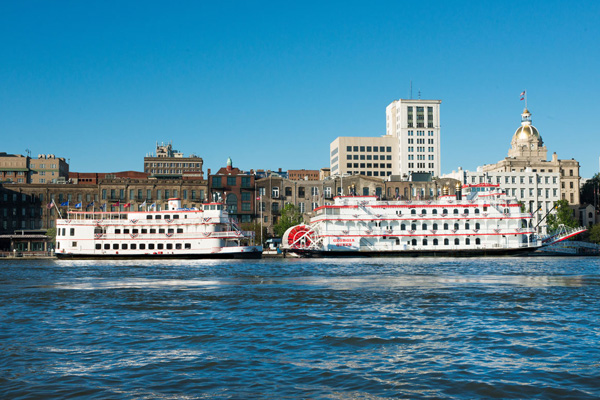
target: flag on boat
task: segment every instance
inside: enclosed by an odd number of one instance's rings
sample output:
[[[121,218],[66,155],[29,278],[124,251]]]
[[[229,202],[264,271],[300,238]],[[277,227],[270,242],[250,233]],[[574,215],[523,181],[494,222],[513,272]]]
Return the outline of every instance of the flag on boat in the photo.
[[[125,208],[129,208],[131,205],[131,203],[127,203],[122,206]]]
[[[120,201],[118,201],[110,206],[114,207],[119,207],[120,205]]]
[[[47,208],[50,209],[51,209],[54,204],[54,200],[52,200],[49,204],[48,202]]]
[[[107,204],[105,202],[104,204],[100,206],[100,210],[105,211],[106,209]]]
[[[147,203],[146,202],[145,200],[140,206],[141,208],[145,207]]]
[[[67,206],[69,206],[69,201],[65,201],[67,202],[63,202],[59,205],[62,207]]]
[[[80,202],[76,204],[75,207],[76,208],[82,208],[82,202]]]
[[[89,209],[89,208],[94,206],[94,201],[93,201],[86,206],[86,210]]]
[[[156,208],[156,203],[153,203],[150,207],[150,209],[152,209]]]

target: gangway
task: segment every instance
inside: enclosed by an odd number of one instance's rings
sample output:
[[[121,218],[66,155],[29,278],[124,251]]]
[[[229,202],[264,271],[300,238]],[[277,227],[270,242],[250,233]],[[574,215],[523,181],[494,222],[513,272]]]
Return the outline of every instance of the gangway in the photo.
[[[560,242],[584,232],[588,229],[584,227],[579,227],[573,228],[567,227],[561,223],[556,231],[552,234],[542,238],[542,246],[550,246],[559,242]]]

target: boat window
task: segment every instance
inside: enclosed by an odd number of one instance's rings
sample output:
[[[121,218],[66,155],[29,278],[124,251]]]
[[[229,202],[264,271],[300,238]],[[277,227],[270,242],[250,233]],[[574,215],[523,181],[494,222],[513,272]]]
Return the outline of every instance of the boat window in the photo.
[[[121,230],[116,228],[115,229],[114,233],[116,234],[120,234],[121,232]]]
[[[145,250],[145,244],[141,243],[139,248],[141,249],[139,250]]]
[[[137,245],[135,244],[131,244],[130,247],[130,249],[135,250],[137,247]]]
[[[422,242],[423,246],[424,246],[428,245],[428,241],[425,237],[425,240],[424,238]]]
[[[176,243],[175,248],[179,250],[180,249],[182,249],[182,244],[180,243]]]
[[[167,249],[170,250],[174,247],[173,246],[172,243],[167,243],[166,246]]]
[[[481,242],[480,238],[476,238],[476,245],[480,245],[481,243]]]
[[[475,208],[474,212],[475,214],[479,214],[480,212],[481,211],[477,208]]]
[[[129,234],[129,232],[130,234],[129,229],[123,229],[123,233],[125,234]]]
[[[449,230],[447,229],[449,228],[447,223],[444,223],[443,229],[445,230]]]
[[[416,230],[417,229],[417,225],[415,224],[411,224],[411,230]]]
[[[423,223],[425,224],[422,224],[422,230],[427,230],[427,224]]]
[[[179,219],[179,215],[173,215],[173,219]]]
[[[167,233],[172,234],[174,233],[174,229],[173,228],[169,228],[167,232]]]
[[[469,209],[464,209],[464,214],[469,214]]]
[[[447,239],[444,239],[444,245],[449,245],[449,239],[445,238]]]
[[[459,229],[459,224],[457,223],[454,224],[454,229],[457,230]]]
[[[170,215],[164,215],[164,219],[170,219]]]
[[[147,234],[147,232],[148,232],[146,228],[142,228],[141,231],[142,234]]]
[[[103,230],[102,228],[97,226],[97,227],[94,228],[94,234],[103,234]]]
[[[454,241],[455,246],[456,245],[459,245],[460,243],[459,239],[457,237]]]
[[[150,234],[155,234],[156,233],[156,229],[152,228],[150,230]]]
[[[454,209],[453,213],[454,215],[458,215],[459,214],[459,210],[458,209]]]
[[[223,209],[222,208],[222,206],[221,205],[217,205],[216,209],[219,210]]]
[[[128,245],[126,244],[122,244],[121,249],[125,250],[128,249]]]
[[[412,244],[414,246],[418,245],[417,244],[417,240],[416,239],[412,239],[411,245]]]
[[[421,214],[427,214],[427,210],[425,209],[424,208],[421,212]]]
[[[152,215],[146,215],[146,219],[149,220],[151,220],[152,219]]]
[[[416,215],[416,210],[415,209],[411,209],[411,215]]]
[[[101,243],[100,245],[99,243],[95,245],[95,249],[98,250],[102,249],[101,248]]]
[[[153,250],[155,247],[155,245],[151,243],[152,244],[148,244],[148,248],[149,250]]]
[[[105,250],[109,250],[110,248],[110,244],[104,244],[104,248]]]
[[[177,228],[177,233],[183,233],[183,228]]]
[[[438,245],[438,239],[437,238],[433,240],[433,245],[436,246]]]
[[[433,215],[437,215],[437,209],[433,209],[432,212]]]
[[[465,240],[465,245],[470,245],[470,240],[471,239],[467,238]]]
[[[401,230],[406,230],[406,225],[405,224],[401,224]]]
[[[118,250],[119,249],[119,245],[117,244],[113,244],[113,248],[114,250]]]
[[[139,233],[138,229],[134,229],[133,228],[132,233],[135,234]]]
[[[75,230],[74,228],[70,228],[70,236],[74,236],[75,234]]]
[[[433,230],[437,230],[438,229],[438,225],[439,224],[435,223],[433,225]]]
[[[465,223],[465,229],[470,229],[470,224],[469,223]]]
[[[480,223],[477,222],[475,225],[475,229],[480,229]]]
[[[158,250],[162,250],[164,247],[165,246],[161,243],[159,243],[158,245],[157,243],[157,248]]]
[[[486,212],[488,208],[487,206],[484,206],[483,209],[484,212]]]
[[[163,217],[161,215],[157,215],[156,214],[155,219],[160,219]]]
[[[165,229],[161,228],[160,228],[158,232],[161,233],[165,233]]]
[[[191,249],[191,244],[189,243],[185,243],[185,249]]]
[[[443,209],[442,215],[443,214],[448,214],[448,210],[447,209]]]

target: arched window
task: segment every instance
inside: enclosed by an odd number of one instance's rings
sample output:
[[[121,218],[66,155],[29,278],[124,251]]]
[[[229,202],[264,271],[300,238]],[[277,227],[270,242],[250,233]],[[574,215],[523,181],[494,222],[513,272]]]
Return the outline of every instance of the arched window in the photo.
[[[470,229],[470,225],[467,221],[467,223],[465,223],[465,229]]]
[[[478,221],[475,225],[475,229],[480,229],[480,224]]]
[[[464,214],[469,214],[469,209],[464,209]]]
[[[480,210],[477,208],[475,208],[474,213],[476,214],[480,214]]]
[[[401,224],[401,230],[406,230],[406,225],[405,224]]]
[[[442,214],[448,214],[448,210],[447,209],[443,209]]]
[[[476,242],[475,240],[476,245],[480,245],[481,243],[481,242],[480,238],[476,238]]]
[[[416,215],[416,209],[411,209],[411,215]]]
[[[458,215],[459,214],[459,210],[458,209],[454,209],[453,213],[454,215]]]
[[[437,215],[437,209],[433,209],[432,212],[433,215]]]
[[[436,238],[437,239],[433,239],[433,245],[436,246],[438,245],[438,239]]]
[[[444,230],[448,230],[449,228],[447,223],[444,223]]]
[[[422,225],[422,230],[427,230],[427,225],[428,224],[424,223]]]
[[[445,238],[447,239],[444,239],[444,245],[449,245],[449,239]]]
[[[416,239],[412,239],[411,244],[414,246],[418,245],[417,244],[417,240]]]
[[[436,230],[438,229],[438,224],[436,223],[433,224],[433,229]]]
[[[470,239],[468,238],[465,239],[465,244],[468,245],[470,245]]]
[[[421,214],[427,214],[427,210],[426,209],[422,209]]]
[[[459,239],[457,237],[454,241],[455,246],[456,245],[459,245],[460,243]]]
[[[428,245],[428,241],[425,237],[422,242],[423,246],[427,246]]]
[[[411,230],[416,230],[417,228],[417,224],[413,223],[412,225],[411,223]]]
[[[454,224],[454,229],[457,230],[459,229],[459,224],[457,223]]]
[[[229,213],[237,213],[237,208],[238,202],[237,197],[235,194],[231,193],[227,195],[226,202],[227,208]]]

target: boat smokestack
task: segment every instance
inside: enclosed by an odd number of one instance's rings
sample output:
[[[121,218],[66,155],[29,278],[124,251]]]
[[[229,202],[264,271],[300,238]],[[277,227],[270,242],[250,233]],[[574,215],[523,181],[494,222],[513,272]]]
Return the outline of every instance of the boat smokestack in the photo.
[[[462,199],[462,186],[458,181],[455,186],[455,193],[457,201]]]

